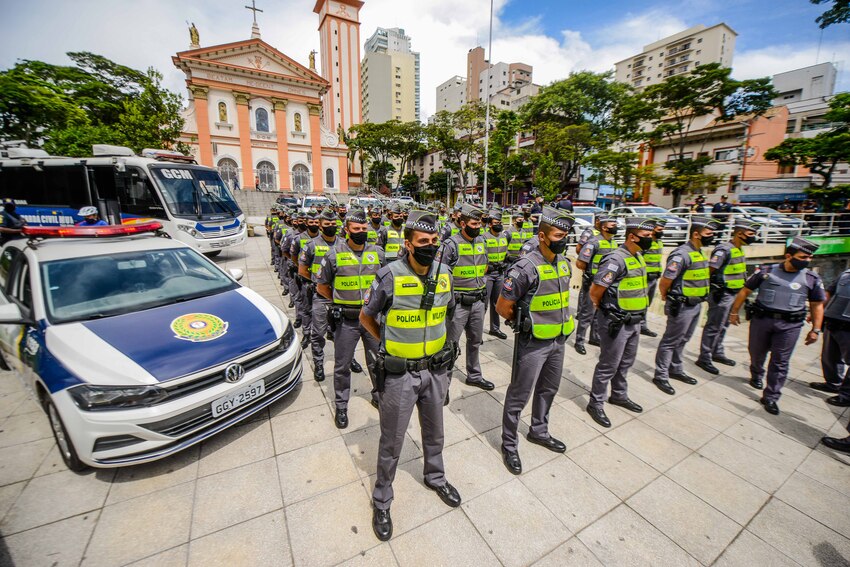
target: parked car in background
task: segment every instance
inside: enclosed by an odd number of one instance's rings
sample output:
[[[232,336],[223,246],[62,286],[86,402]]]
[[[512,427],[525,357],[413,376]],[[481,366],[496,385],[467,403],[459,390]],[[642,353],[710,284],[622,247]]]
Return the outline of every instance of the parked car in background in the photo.
[[[323,195],[306,195],[303,199],[302,207],[301,205],[300,209],[305,212],[306,212],[313,208],[320,206],[325,207],[331,206],[333,204],[331,200],[327,197]]]
[[[620,230],[621,240],[625,230],[625,217],[632,216],[636,216],[644,218],[661,218],[667,221],[664,231],[665,233],[664,240],[665,244],[677,244],[684,243],[688,238],[688,230],[689,222],[681,217],[674,214],[669,210],[653,205],[628,205],[613,209],[610,213],[617,217],[618,226]]]
[[[762,223],[764,227],[759,231],[759,239],[775,242],[784,241],[791,237],[808,234],[810,230],[809,226],[802,218],[798,218],[782,213],[772,208],[759,206],[732,206],[733,218],[740,215],[754,222]]]
[[[573,210],[573,214],[577,220],[582,219],[585,223],[593,225],[594,221],[595,215],[605,211],[601,208],[597,206],[574,205]]]
[[[363,210],[378,209],[383,209],[383,204],[379,199],[372,197],[351,197],[349,199],[348,206],[362,208]]]

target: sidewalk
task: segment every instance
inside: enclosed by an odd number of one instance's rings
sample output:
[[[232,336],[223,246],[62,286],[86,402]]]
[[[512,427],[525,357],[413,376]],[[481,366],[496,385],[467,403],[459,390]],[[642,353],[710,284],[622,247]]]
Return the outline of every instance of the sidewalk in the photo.
[[[308,366],[303,385],[292,395],[245,423],[199,446],[157,463],[122,469],[102,469],[79,476],[63,468],[46,419],[10,372],[0,374],[0,566],[71,565],[219,566],[416,565],[619,565],[850,565],[850,457],[833,453],[817,443],[823,435],[845,436],[848,413],[823,403],[826,395],[807,388],[806,382],[820,380],[819,346],[798,346],[777,417],[767,414],[758,403],[758,393],[748,386],[746,326],[729,329],[726,353],[740,363],[713,380],[694,365],[698,335],[686,349],[687,372],[700,380],[695,387],[676,383],[677,395],[667,397],[650,383],[658,339],[643,338],[630,380],[630,396],[645,408],[640,416],[606,405],[613,428],[598,427],[585,412],[598,347],[580,357],[568,342],[564,378],[549,420],[551,433],[568,444],[568,452],[560,456],[520,439],[524,473],[517,478],[505,471],[499,450],[502,404],[510,377],[511,343],[485,335],[481,361],[484,375],[498,386],[491,393],[464,386],[462,372],[456,372],[445,420],[445,461],[448,480],[457,487],[465,503],[451,510],[422,484],[422,453],[416,416],[412,420],[395,483],[394,538],[382,544],[372,534],[370,495],[376,468],[379,414],[369,405],[369,381],[365,374],[354,374],[349,428],[340,432],[333,426],[332,342],[326,350],[326,382],[316,383]],[[254,237],[243,248],[216,259],[223,267],[244,269],[244,283],[290,314],[270,266],[267,238]],[[651,328],[662,332],[664,319],[653,315]],[[527,433],[528,407],[520,433]]]

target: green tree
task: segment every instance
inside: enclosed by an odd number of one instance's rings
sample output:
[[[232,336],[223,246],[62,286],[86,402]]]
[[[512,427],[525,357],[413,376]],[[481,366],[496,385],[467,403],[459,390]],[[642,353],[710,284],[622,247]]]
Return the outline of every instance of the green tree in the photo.
[[[780,165],[791,166],[799,165],[808,168],[812,173],[821,177],[820,189],[825,190],[830,186],[835,169],[839,163],[850,161],[850,133],[844,132],[839,133],[828,132],[819,134],[813,138],[790,138],[785,140],[779,145],[767,151],[764,155],[765,159],[778,162]]]
[[[469,175],[483,153],[483,145],[479,140],[483,138],[486,115],[486,106],[474,101],[455,112],[440,111],[436,114],[432,123],[426,128],[428,144],[431,150],[442,152],[444,167],[456,173],[463,189],[469,186]]]
[[[443,170],[432,172],[429,177],[425,182],[426,187],[429,194],[438,199],[447,197],[446,196],[450,181],[450,172]]]
[[[646,135],[653,144],[673,148],[675,157],[664,164],[669,176],[674,178],[666,181],[664,187],[672,191],[674,207],[678,205],[683,194],[689,194],[702,189],[712,176],[703,177],[703,170],[710,160],[689,158],[685,152],[686,146],[693,143],[704,144],[710,137],[716,127],[744,115],[750,120],[762,115],[771,107],[772,100],[776,95],[769,78],[739,81],[730,77],[731,70],[716,63],[696,67],[692,73],[675,75],[660,83],[648,86],[640,96],[654,110],[651,119],[652,128]],[[707,117],[714,117],[710,127],[704,128],[694,128]]]
[[[850,22],[850,0],[810,0],[812,4],[820,5],[821,4],[831,3],[833,5],[815,20],[821,29],[823,29],[831,25]]]
[[[561,184],[561,173],[562,169],[561,165],[557,163],[550,153],[542,152],[531,152],[529,156],[532,169],[532,179],[533,185],[537,192],[542,195],[546,201],[551,201],[560,192]]]
[[[638,165],[638,154],[634,152],[622,152],[604,148],[588,157],[586,165],[595,172],[592,180],[612,185],[614,192],[613,199],[615,206],[623,200],[627,188],[633,187],[640,173]]]
[[[398,186],[411,193],[418,193],[420,181],[418,175],[411,173],[402,175]]]

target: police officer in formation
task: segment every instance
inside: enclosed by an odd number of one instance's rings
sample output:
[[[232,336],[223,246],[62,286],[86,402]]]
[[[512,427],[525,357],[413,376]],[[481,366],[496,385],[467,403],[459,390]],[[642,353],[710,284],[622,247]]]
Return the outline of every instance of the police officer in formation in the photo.
[[[749,342],[751,386],[756,389],[765,389],[760,401],[768,413],[779,414],[778,400],[787,377],[790,360],[807,316],[806,305],[808,300],[811,316],[812,326],[805,339],[805,345],[813,344],[822,332],[826,294],[820,276],[807,268],[819,245],[800,237],[795,237],[786,248],[784,262],[764,267],[748,278],[743,287],[736,297],[730,313],[730,324],[739,325],[739,310],[746,300],[754,291],[759,290],[751,309],[752,317],[749,330]],[[763,379],[765,375],[764,366],[768,353],[770,353],[766,387]]]
[[[356,345],[359,340],[363,343],[367,366],[372,374],[378,349],[378,341],[360,324],[360,315],[365,295],[380,268],[384,265],[384,252],[368,242],[368,231],[365,213],[358,209],[352,209],[345,221],[346,239],[340,239],[327,252],[321,260],[319,269],[316,275],[317,291],[330,305],[330,314],[335,328],[334,337],[334,368],[335,424],[338,429],[345,429],[348,425],[348,405]],[[373,405],[377,405],[377,394],[373,392]]]
[[[378,244],[384,251],[387,261],[393,261],[397,259],[402,248],[403,236],[403,210],[399,204],[394,204],[390,209],[388,215],[389,223],[379,231],[378,240]]]
[[[714,238],[714,231],[720,228],[718,223],[711,218],[700,216],[692,216],[689,232],[689,241],[675,249],[669,256],[662,276],[659,283],[659,294],[665,302],[665,313],[667,317],[666,329],[656,352],[655,371],[653,382],[662,392],[671,395],[676,394],[669,382],[670,378],[692,385],[698,382],[684,372],[682,355],[684,348],[694,333],[698,324],[702,303],[707,299],[709,288],[709,278],[708,261],[703,252],[703,247],[712,245]]]
[[[532,236],[531,231],[526,231],[523,227],[524,219],[521,211],[517,210],[511,216],[512,221],[508,229],[504,231],[505,236],[508,242],[508,247],[506,255],[506,261],[509,265],[514,263],[519,259],[522,247]]]
[[[482,342],[486,293],[486,275],[488,267],[488,259],[485,240],[481,235],[482,220],[485,211],[468,204],[463,204],[459,218],[460,232],[444,241],[439,251],[437,261],[447,265],[452,271],[454,293],[457,304],[453,317],[448,323],[448,339],[452,342],[458,343],[461,335],[465,333],[466,339],[466,384],[486,390],[494,390],[494,384],[483,378],[480,365],[479,353]],[[449,384],[453,373],[449,371]],[[446,404],[450,400],[447,393]]]
[[[538,235],[539,245],[518,260],[508,271],[497,304],[498,313],[513,325],[516,332],[511,382],[506,392],[502,426],[502,446],[503,462],[510,473],[517,475],[522,473],[522,465],[518,450],[517,431],[521,412],[533,394],[531,424],[527,438],[529,442],[540,445],[554,452],[563,453],[567,445],[549,434],[548,426],[550,409],[560,384],[563,368],[566,339],[574,331],[574,321],[569,308],[569,296],[571,269],[565,254],[570,231],[575,219],[565,211],[546,206],[542,211]]]
[[[436,493],[445,504],[454,508],[461,504],[460,494],[446,479],[442,455],[444,443],[443,408],[449,386],[448,371],[455,358],[456,346],[448,339],[447,320],[454,305],[451,270],[448,266],[435,261],[438,249],[437,220],[435,214],[413,210],[405,226],[404,237],[405,253],[402,258],[382,268],[364,297],[364,304],[360,318],[361,324],[380,342],[376,376],[376,388],[379,398],[380,428],[377,473],[373,494],[373,531],[380,541],[390,540],[393,530],[390,508],[394,497],[393,482],[407,429],[414,407],[418,408],[424,460],[424,485]]]
[[[651,305],[657,289],[658,281],[661,275],[662,270],[661,266],[663,251],[663,243],[664,231],[667,221],[663,218],[654,218],[654,228],[652,232],[652,242],[650,248],[643,253],[643,258],[646,264],[648,292],[648,303]],[[648,318],[645,317],[641,325],[641,335],[652,337],[657,337],[657,333],[648,328]]]
[[[613,239],[617,232],[617,223],[615,219],[601,213],[596,215],[600,234],[589,237],[581,247],[576,264],[578,268],[584,272],[581,290],[579,295],[577,325],[575,340],[575,349],[579,354],[586,355],[585,336],[588,326],[590,329],[589,345],[600,346],[599,333],[594,316],[595,310],[589,296],[589,290],[593,280],[604,257],[615,249],[616,245]]]
[[[485,304],[489,312],[489,334],[505,340],[508,336],[500,330],[499,316],[496,310],[496,303],[505,278],[506,262],[508,246],[508,241],[503,232],[502,213],[497,210],[491,210],[487,216],[487,230],[484,235],[489,267],[486,277],[486,299]]]
[[[305,212],[300,212],[295,215],[295,222],[292,231],[288,231],[287,235],[283,239],[281,245],[281,253],[288,260],[290,279],[290,296],[296,310],[296,316],[294,324],[294,328],[299,328],[303,325],[302,288],[302,284],[300,276],[298,274],[298,255],[293,255],[293,251],[296,246],[300,249],[302,243],[305,244],[312,238],[307,230],[307,216]],[[316,225],[314,235],[318,235],[318,227]]]
[[[600,330],[600,356],[593,375],[591,392],[587,412],[602,427],[612,427],[603,407],[610,383],[611,393],[608,402],[632,412],[641,413],[643,408],[629,398],[626,377],[636,358],[642,324],[645,320],[649,302],[647,270],[644,254],[650,250],[654,241],[652,234],[657,222],[651,219],[627,218],[625,242],[603,258],[588,294],[596,309],[597,326]]]
[[[447,240],[451,237],[459,233],[461,229],[460,227],[459,220],[462,205],[461,201],[457,201],[452,211],[450,220],[444,226],[440,234],[440,241],[443,242]]]
[[[843,272],[826,290],[828,299],[824,311],[824,339],[821,359],[824,382],[810,383],[812,388],[838,395],[826,399],[827,403],[840,407],[850,407],[850,269]]]
[[[369,224],[367,228],[367,242],[373,245],[377,245],[380,231],[383,227],[381,209],[376,208],[369,211]]]
[[[732,367],[737,363],[725,355],[723,342],[728,324],[728,316],[737,293],[742,289],[747,278],[744,246],[755,242],[757,232],[761,225],[743,218],[739,218],[734,221],[731,233],[731,240],[718,245],[713,250],[709,259],[710,287],[708,298],[708,319],[703,329],[699,357],[695,364],[710,374],[717,375],[721,372],[712,362],[716,362]]]

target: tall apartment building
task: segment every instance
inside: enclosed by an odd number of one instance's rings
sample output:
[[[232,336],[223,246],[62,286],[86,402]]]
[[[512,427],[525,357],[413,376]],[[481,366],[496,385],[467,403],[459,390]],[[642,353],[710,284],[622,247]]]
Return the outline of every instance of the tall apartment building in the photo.
[[[395,119],[404,122],[420,120],[420,54],[411,50],[411,38],[405,35],[404,30],[399,28],[379,28],[364,44],[364,56],[361,67],[362,101],[363,118],[365,122],[380,123]]]
[[[834,92],[837,74],[836,66],[831,61],[777,74],[772,77],[772,84],[779,95],[773,100],[774,105],[788,104],[793,102],[831,96]]]
[[[454,76],[437,87],[436,92],[436,112],[444,111],[455,112],[467,103],[467,81],[464,77],[458,76]]]
[[[721,23],[710,27],[698,25],[645,46],[641,53],[623,60],[615,64],[616,70],[615,77],[617,81],[629,84],[638,89],[661,82],[671,76],[692,72],[698,65],[716,62],[725,67],[731,67],[737,33],[725,24]]]
[[[480,99],[478,88],[478,80],[480,76],[489,66],[489,62],[485,57],[485,51],[483,47],[478,46],[468,51],[467,62],[467,102],[472,102]]]

